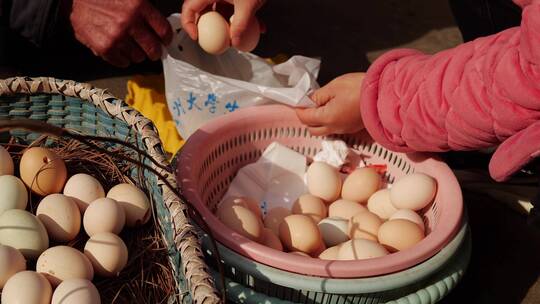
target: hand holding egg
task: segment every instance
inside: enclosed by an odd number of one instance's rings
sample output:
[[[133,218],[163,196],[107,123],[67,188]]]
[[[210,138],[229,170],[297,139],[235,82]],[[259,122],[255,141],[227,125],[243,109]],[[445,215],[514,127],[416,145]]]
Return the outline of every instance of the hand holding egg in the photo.
[[[261,30],[261,26],[255,15],[256,11],[259,9],[263,2],[258,0],[245,0],[241,1],[229,0],[223,1],[234,5],[234,15],[229,19],[230,24],[217,11],[203,12],[208,7],[208,2],[203,0],[192,0],[184,2],[182,9],[181,19],[182,27],[193,40],[198,40],[201,47],[208,53],[217,55],[222,53],[228,49],[231,45],[241,51],[250,52],[255,48],[258,43]]]

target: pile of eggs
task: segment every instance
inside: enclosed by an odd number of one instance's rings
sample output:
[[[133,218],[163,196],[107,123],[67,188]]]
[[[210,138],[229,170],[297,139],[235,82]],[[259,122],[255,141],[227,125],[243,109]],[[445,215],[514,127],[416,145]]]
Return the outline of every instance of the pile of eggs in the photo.
[[[230,25],[222,15],[214,10],[201,15],[198,20],[197,26],[198,32],[198,42],[200,47],[206,52],[210,54],[217,55],[224,53],[231,46],[230,35]],[[245,52],[250,52],[255,49],[259,41],[260,35],[260,26],[256,18],[253,18],[242,37],[241,44],[235,47],[238,49]],[[231,16],[230,23],[234,21],[234,16]]]
[[[380,257],[399,251],[411,248],[425,237],[425,229],[423,219],[417,212],[428,206],[434,199],[437,189],[436,179],[422,173],[414,173],[404,176],[388,187],[384,186],[382,175],[373,167],[358,168],[343,178],[337,169],[323,162],[313,162],[307,170],[307,186],[308,192],[297,199],[290,210],[284,207],[276,207],[269,210],[264,217],[257,201],[244,197],[232,197],[223,201],[216,210],[216,215],[226,226],[249,239],[277,250],[299,255],[327,260],[356,260]]]
[[[99,292],[92,282],[94,275],[102,277],[116,277],[126,266],[128,259],[128,250],[124,242],[118,235],[123,230],[124,226],[133,227],[146,223],[150,217],[150,202],[144,192],[130,184],[119,184],[113,187],[106,193],[98,180],[88,174],[76,174],[68,178],[67,168],[63,160],[53,151],[40,147],[32,147],[23,152],[19,165],[20,179],[14,175],[14,163],[8,151],[0,145],[0,264],[0,281],[1,303],[6,304],[32,303],[43,304],[54,303],[100,304]],[[80,234],[81,226],[89,237],[82,252],[68,245]],[[26,209],[29,199],[28,188],[41,199],[34,214]],[[27,270],[27,261],[35,261],[35,269]]]

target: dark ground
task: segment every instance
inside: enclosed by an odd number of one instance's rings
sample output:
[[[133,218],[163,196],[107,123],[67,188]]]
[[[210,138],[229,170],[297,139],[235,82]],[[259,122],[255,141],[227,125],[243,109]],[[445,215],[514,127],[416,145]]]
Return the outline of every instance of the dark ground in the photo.
[[[371,61],[386,50],[403,46],[415,48],[428,52],[435,52],[461,43],[461,37],[456,27],[446,1],[412,0],[356,1],[301,1],[271,0],[261,15],[268,28],[268,33],[264,37],[255,53],[267,57],[282,53],[321,57],[322,65],[319,80],[322,85],[342,73],[365,70]],[[473,239],[473,252],[470,267],[462,282],[442,303],[540,303],[540,285],[538,281],[540,270],[540,232],[527,226],[525,217],[486,197],[464,192],[465,203],[468,208]],[[148,63],[126,70],[114,69],[102,63],[87,52],[80,53],[81,49],[63,44],[51,52],[28,50],[19,53],[19,59],[14,59],[9,67],[0,67],[0,76],[28,75],[35,76],[49,76],[91,82],[102,88],[108,88],[119,97],[125,96],[125,81],[136,73],[157,73],[161,67],[159,63]]]

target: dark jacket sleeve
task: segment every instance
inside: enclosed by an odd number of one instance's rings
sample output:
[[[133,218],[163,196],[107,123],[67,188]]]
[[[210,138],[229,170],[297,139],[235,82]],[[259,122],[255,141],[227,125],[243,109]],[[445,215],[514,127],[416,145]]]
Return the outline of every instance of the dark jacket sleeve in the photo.
[[[60,4],[61,0],[0,0],[0,5],[1,9],[0,16],[5,26],[25,39],[38,46],[44,45],[53,33],[58,20]]]

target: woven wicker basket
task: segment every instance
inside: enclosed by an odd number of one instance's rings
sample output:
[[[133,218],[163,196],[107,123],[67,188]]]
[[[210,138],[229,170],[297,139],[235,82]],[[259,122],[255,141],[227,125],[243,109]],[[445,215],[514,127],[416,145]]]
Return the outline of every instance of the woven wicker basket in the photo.
[[[161,165],[169,166],[156,130],[150,121],[118,99],[109,94],[104,90],[95,88],[87,84],[49,78],[11,78],[0,81],[0,120],[28,118],[42,121],[79,132],[86,135],[96,135],[116,138],[131,141],[145,151]],[[220,302],[213,281],[203,260],[201,251],[195,231],[188,221],[186,205],[154,175],[145,172],[147,185],[145,185],[153,199],[164,242],[168,247],[170,265],[174,272],[177,285],[177,294],[170,296],[169,303],[200,303],[211,304]],[[28,143],[42,135],[18,130],[12,130],[10,134]],[[161,174],[167,177],[169,183],[176,187],[175,178],[171,172],[155,167]]]

